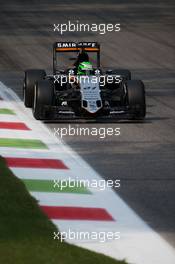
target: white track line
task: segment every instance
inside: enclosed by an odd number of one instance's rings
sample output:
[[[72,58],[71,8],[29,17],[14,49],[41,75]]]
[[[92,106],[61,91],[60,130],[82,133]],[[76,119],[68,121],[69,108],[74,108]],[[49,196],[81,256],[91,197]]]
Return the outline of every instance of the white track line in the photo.
[[[23,138],[27,139],[31,139],[35,138],[36,139],[40,139],[40,135],[35,133],[32,129],[32,131],[28,130],[23,130],[7,129],[1,129],[0,138],[15,138],[20,139],[22,134],[23,134]]]
[[[85,196],[80,195],[79,200],[77,195],[73,196],[73,194],[63,195],[56,195],[52,193],[42,194],[38,192],[32,194],[40,199],[44,199],[45,202],[51,205],[55,204],[55,197],[60,197],[59,203],[64,204],[64,206],[68,206],[72,203],[79,205],[88,205],[94,206],[103,204],[103,206],[117,221],[113,223],[96,221],[72,221],[52,220],[58,226],[60,231],[65,231],[71,228],[75,231],[79,230],[92,231],[109,231],[113,230],[121,232],[121,239],[106,243],[101,243],[70,240],[68,242],[72,243],[85,248],[111,256],[117,259],[126,259],[129,263],[140,264],[175,264],[175,250],[153,230],[127,205],[112,189],[93,193],[95,194],[88,200],[89,195]],[[46,126],[40,122],[33,119],[31,111],[24,108],[23,104],[13,91],[0,82],[0,96],[7,100],[6,103],[7,107],[14,110],[19,118],[18,120],[24,120],[27,125],[35,132],[35,136],[40,135],[41,140],[48,145],[49,150],[36,151],[32,150],[15,150],[15,153],[11,153],[11,148],[0,148],[2,155],[7,156],[21,157],[24,153],[25,156],[36,157],[37,155],[47,157],[53,156],[57,159],[61,158],[70,169],[74,176],[79,172],[80,176],[90,179],[94,179],[98,180],[102,179],[84,160],[61,140],[53,136]],[[27,169],[21,169],[13,168],[13,170],[18,177],[23,178],[31,177]],[[58,172],[58,176],[64,176],[63,171]],[[34,174],[38,177],[40,172],[35,170]],[[45,175],[43,174],[40,179],[45,179]],[[51,177],[54,175],[52,170]],[[67,177],[67,172],[65,172],[65,176]]]
[[[44,180],[42,179],[49,180],[69,180],[69,178],[76,180],[77,176],[77,174],[71,170],[57,169],[36,169],[30,168],[30,170],[26,170],[25,168],[11,168],[11,169],[15,175],[21,179],[33,179]]]

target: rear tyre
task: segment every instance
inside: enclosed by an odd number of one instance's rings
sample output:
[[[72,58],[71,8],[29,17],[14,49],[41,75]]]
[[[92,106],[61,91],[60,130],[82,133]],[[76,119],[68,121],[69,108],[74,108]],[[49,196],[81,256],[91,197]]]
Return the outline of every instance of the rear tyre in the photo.
[[[34,87],[34,101],[32,111],[35,118],[35,119],[40,120],[45,119],[45,114],[44,107],[45,105],[50,106],[52,106],[53,102],[53,98],[54,92],[53,85],[50,81],[46,80],[41,80],[36,83]]]
[[[34,86],[36,82],[43,79],[46,75],[46,74],[45,70],[41,70],[35,69],[37,70],[27,70],[25,71],[25,75],[23,87],[23,91],[24,105],[27,107],[31,108],[33,106],[34,96]]]
[[[131,80],[126,82],[127,94],[128,103],[132,113],[133,113],[132,119],[143,120],[146,114],[145,91],[145,88],[143,82],[140,80]]]

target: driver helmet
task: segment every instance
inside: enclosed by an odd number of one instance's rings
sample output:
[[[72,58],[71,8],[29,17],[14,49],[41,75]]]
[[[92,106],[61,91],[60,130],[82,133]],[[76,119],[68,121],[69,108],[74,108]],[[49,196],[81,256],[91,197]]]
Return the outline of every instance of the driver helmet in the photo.
[[[84,61],[88,62],[89,61],[89,57],[86,51],[83,50],[85,49],[81,49],[78,54],[77,57],[77,61],[80,63]]]
[[[88,75],[92,74],[93,69],[92,64],[91,62],[85,61],[83,62],[82,62],[79,64],[77,74],[80,75]]]

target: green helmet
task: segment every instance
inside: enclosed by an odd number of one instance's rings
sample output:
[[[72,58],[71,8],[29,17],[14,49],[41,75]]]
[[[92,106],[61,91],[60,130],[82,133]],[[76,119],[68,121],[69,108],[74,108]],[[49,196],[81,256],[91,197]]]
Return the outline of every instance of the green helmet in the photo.
[[[87,75],[92,73],[93,68],[91,63],[89,62],[83,62],[79,64],[77,74],[80,75]]]

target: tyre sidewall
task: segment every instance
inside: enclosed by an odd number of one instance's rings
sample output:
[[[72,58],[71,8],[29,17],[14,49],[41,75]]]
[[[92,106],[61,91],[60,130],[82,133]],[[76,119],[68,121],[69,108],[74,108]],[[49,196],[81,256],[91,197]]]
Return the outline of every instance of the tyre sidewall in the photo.
[[[44,105],[51,106],[53,103],[53,94],[54,92],[53,85],[50,81],[46,80],[42,80],[37,82],[36,81],[34,88],[34,98],[32,111],[35,118],[39,120],[45,119],[44,115],[43,114],[43,109]]]
[[[23,87],[24,105],[27,107],[31,108],[33,106],[34,94],[34,88],[35,82],[36,82],[43,79],[46,74],[47,73],[43,70],[27,70],[26,72],[25,70],[25,75]]]
[[[144,119],[144,118],[146,114],[146,110],[145,93],[145,88],[143,82],[140,80],[131,80],[126,82],[127,94],[128,104],[132,111],[133,109],[134,111],[134,118],[137,119]]]

